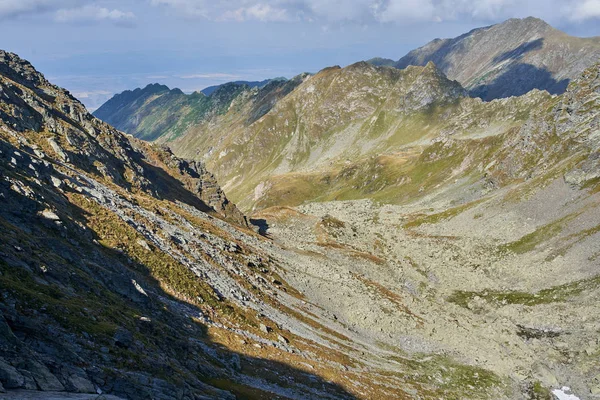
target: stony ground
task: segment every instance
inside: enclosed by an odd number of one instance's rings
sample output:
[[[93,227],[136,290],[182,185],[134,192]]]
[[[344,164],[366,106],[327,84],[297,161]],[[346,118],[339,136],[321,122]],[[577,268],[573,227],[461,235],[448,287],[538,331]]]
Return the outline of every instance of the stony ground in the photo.
[[[582,398],[598,398],[600,394],[598,299],[600,283],[597,277],[600,248],[598,237],[600,196],[571,188],[559,178],[529,198],[509,204],[503,201],[510,187],[453,213],[436,214],[436,207],[442,206],[435,198],[452,199],[452,191],[404,206],[380,205],[368,200],[309,204],[298,208],[272,208],[259,214],[268,221],[270,237],[289,250],[278,255],[287,260],[284,278],[318,308],[322,321],[330,321],[330,327],[344,330],[363,352],[362,359],[371,367],[395,373],[407,367],[403,362],[393,362],[397,356],[421,360],[442,357],[491,371],[509,386],[525,388],[570,386]],[[460,379],[447,376],[442,369],[436,379],[460,385]],[[562,220],[560,228],[548,233],[539,228],[551,225]],[[496,398],[516,396],[510,392],[495,394]],[[483,378],[467,384],[487,385]]]

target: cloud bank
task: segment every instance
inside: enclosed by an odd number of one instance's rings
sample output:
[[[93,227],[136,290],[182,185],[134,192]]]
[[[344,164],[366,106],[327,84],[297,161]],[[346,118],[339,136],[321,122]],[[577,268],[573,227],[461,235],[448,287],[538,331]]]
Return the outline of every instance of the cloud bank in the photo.
[[[267,22],[280,21],[313,21],[338,22],[347,21],[360,23],[387,22],[451,21],[468,18],[474,20],[493,20],[522,14],[524,11],[551,19],[551,12],[556,17],[565,16],[574,20],[586,20],[600,17],[600,0],[232,0],[225,2],[218,2],[203,0],[150,0],[150,5],[170,8],[187,17],[197,17],[217,21],[260,21]]]
[[[131,12],[127,12],[116,9],[110,9],[93,5],[89,5],[77,8],[61,9],[57,10],[54,18],[58,22],[79,22],[77,23],[93,21],[109,21],[121,25],[131,25],[136,18],[135,14]]]
[[[569,14],[571,19],[577,21],[581,20],[585,20],[594,18],[596,19],[600,19],[600,0],[585,0],[573,5],[571,9]]]
[[[137,12],[142,13],[149,8],[162,8],[173,12],[179,16],[215,21],[304,22],[341,23],[347,22],[361,24],[460,21],[494,21],[516,16],[522,17],[532,15],[552,21],[562,20],[581,21],[600,19],[600,0],[231,0],[225,1],[203,0],[142,0],[117,2],[106,0],[0,0],[0,19],[12,18],[18,16],[43,14],[50,15],[57,22],[105,21],[119,25],[131,25],[136,18]],[[116,3],[121,7],[129,7],[132,11],[114,8]]]
[[[136,18],[134,12],[108,8],[97,5],[98,2],[93,0],[0,0],[0,20],[30,15],[48,15],[52,17],[54,21],[64,23],[100,22],[105,21],[118,25],[127,26],[131,26]]]

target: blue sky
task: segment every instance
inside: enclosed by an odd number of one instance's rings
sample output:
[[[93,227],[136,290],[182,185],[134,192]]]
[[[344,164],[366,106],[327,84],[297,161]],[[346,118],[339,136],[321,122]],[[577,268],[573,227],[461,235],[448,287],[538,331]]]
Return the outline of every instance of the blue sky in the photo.
[[[499,22],[512,17],[536,16],[575,36],[600,36],[600,0],[231,0],[227,1],[187,0],[0,0],[0,48],[14,52],[29,60],[53,82],[68,89],[91,109],[96,108],[115,93],[157,82],[189,92],[232,80],[258,80],[280,76],[291,77],[304,71],[315,72],[329,65],[344,65],[377,56],[398,59],[410,50],[438,37],[453,37],[474,28]]]

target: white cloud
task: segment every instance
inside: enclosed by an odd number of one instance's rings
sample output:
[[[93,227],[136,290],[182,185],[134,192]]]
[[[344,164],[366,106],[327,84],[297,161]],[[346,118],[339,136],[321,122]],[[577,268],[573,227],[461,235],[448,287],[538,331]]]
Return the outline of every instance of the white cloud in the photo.
[[[442,19],[454,19],[466,16],[476,19],[489,20],[498,18],[502,18],[514,13],[518,8],[526,3],[539,3],[539,0],[530,1],[524,0],[520,0],[522,4],[516,4],[516,0],[443,0],[438,3],[437,11]]]
[[[519,5],[516,0],[232,0],[225,2],[215,2],[204,0],[149,0],[152,5],[169,7],[188,17],[199,17],[219,21],[244,21],[251,20],[266,21],[319,20],[329,22],[351,21],[359,23],[372,22],[439,21],[466,17],[483,20],[503,17],[518,9],[522,3],[541,4],[543,0],[520,0]],[[597,3],[599,0],[577,0]]]
[[[216,2],[211,5],[211,3],[203,0],[150,0],[151,5],[156,6],[164,6],[173,8],[179,12],[183,15],[189,17],[197,17],[210,18],[209,13],[210,9],[217,6],[218,2]]]
[[[301,21],[308,22],[318,21],[322,25],[350,22],[365,25],[376,23],[411,23],[423,21],[465,21],[494,22],[511,17],[523,17],[531,14],[555,22],[567,18],[574,21],[579,21],[600,18],[600,0],[229,0],[225,1],[203,0],[127,0],[117,4],[126,4],[143,14],[142,9],[149,6],[166,8],[186,18],[198,18],[215,21],[229,21],[242,22],[246,21],[279,22]],[[19,15],[44,13],[54,17],[55,21],[107,21],[118,24],[131,24],[135,19],[133,12],[114,9],[109,5],[117,2],[105,0],[0,0],[0,19]]]
[[[96,5],[97,1],[93,0],[0,0],[0,19],[11,18],[19,16],[36,15],[41,14],[51,16],[57,22],[74,22],[107,21],[121,25],[131,25],[135,19],[135,15],[132,12],[106,8]]]
[[[570,5],[570,9],[568,13],[570,19],[577,21],[592,19],[600,19],[600,0],[585,0],[580,2],[576,2]]]
[[[108,21],[120,25],[131,25],[136,18],[135,14],[131,12],[115,9],[111,10],[106,8],[93,5],[88,5],[77,8],[61,9],[56,12],[55,19],[58,22],[77,22],[100,21]]]
[[[288,13],[288,10],[276,7],[263,3],[259,3],[248,7],[242,7],[235,10],[226,10],[221,16],[221,20],[234,20],[239,21],[252,20],[256,20],[264,22],[278,22],[289,21],[293,19]]]
[[[112,93],[108,91],[102,90],[97,90],[93,91],[86,91],[74,92],[72,93],[76,98],[81,99],[87,99],[91,98],[95,96],[104,96],[111,95]]]
[[[414,21],[433,20],[435,19],[436,10],[431,0],[390,0],[384,8],[379,5],[375,5],[374,11],[377,19],[382,22]]]
[[[45,12],[57,9],[67,3],[66,1],[38,0],[0,0],[0,18],[12,17],[24,14]]]

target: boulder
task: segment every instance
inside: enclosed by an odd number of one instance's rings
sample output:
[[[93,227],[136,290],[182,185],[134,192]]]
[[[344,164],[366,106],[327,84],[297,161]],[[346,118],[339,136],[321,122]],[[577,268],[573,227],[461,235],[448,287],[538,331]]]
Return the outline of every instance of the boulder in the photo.
[[[88,379],[87,375],[83,369],[77,368],[63,373],[64,379],[64,385],[66,390],[70,392],[81,393],[96,393],[96,389],[92,382]]]
[[[34,360],[29,360],[26,364],[26,368],[31,374],[37,385],[40,390],[45,391],[64,391],[65,389],[59,380],[50,372],[46,366],[41,363]]]
[[[278,337],[278,341],[283,344],[288,344],[289,342],[289,340],[283,336],[281,335],[276,336]]]
[[[58,178],[54,176],[50,176],[50,180],[52,184],[55,188],[60,188],[63,186],[63,182]]]
[[[269,333],[272,331],[272,328],[269,327],[262,323],[260,325],[260,330],[263,332],[268,334]]]
[[[118,328],[113,338],[115,342],[115,346],[116,345],[123,348],[129,348],[133,342],[133,335],[131,332],[124,328]]]
[[[15,368],[11,365],[7,363],[2,359],[0,359],[0,382],[5,388],[10,389],[23,387],[25,380],[21,373]]]
[[[64,162],[69,162],[69,158],[67,155],[54,139],[55,138],[48,138],[47,140],[49,144],[54,151],[60,159]]]

